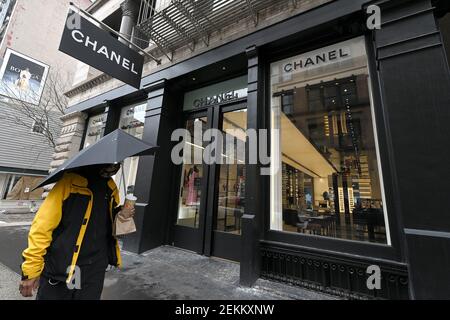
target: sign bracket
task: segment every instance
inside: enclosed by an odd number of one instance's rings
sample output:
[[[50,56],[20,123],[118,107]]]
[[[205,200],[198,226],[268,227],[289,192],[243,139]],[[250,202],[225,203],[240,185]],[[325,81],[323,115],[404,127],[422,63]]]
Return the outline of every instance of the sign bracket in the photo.
[[[76,9],[81,13],[90,19],[91,19],[97,23],[103,28],[107,29],[108,31],[113,33],[126,42],[130,45],[132,46],[140,52],[154,61],[159,65],[161,64],[161,59],[159,59],[155,57],[143,49],[132,42],[120,33],[110,27],[96,18],[86,11],[82,9],[72,2],[68,3]]]

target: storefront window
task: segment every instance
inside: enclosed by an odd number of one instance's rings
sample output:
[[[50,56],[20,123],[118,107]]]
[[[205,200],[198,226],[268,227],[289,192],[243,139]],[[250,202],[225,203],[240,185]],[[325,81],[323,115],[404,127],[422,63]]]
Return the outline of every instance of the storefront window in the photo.
[[[280,134],[272,134],[271,149],[271,229],[276,230],[352,240],[390,244],[385,203],[381,180],[379,154],[378,154],[364,38],[361,37],[277,62],[271,64],[271,127]]]
[[[88,122],[86,134],[83,148],[85,148],[91,145],[100,139],[103,135],[103,124],[105,120],[105,114],[100,114],[98,115],[92,116],[90,117]]]
[[[38,185],[44,180],[44,177],[37,176],[15,175],[6,175],[4,181],[0,187],[1,193],[1,199],[12,200],[41,200],[42,193],[44,192],[43,188],[33,189]]]
[[[143,139],[143,134],[145,118],[145,111],[147,103],[146,102],[122,108],[120,120],[119,124],[119,128],[139,139]],[[126,194],[133,194],[134,190],[138,166],[139,157],[133,157],[129,158],[126,158],[123,164],[123,175],[121,170],[117,173],[114,179],[118,187],[119,187],[121,199],[124,199]]]

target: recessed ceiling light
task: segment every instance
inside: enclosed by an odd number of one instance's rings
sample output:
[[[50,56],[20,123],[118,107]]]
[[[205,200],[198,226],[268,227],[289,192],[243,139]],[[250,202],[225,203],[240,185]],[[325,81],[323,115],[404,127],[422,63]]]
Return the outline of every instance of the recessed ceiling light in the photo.
[[[224,65],[222,68],[222,70],[226,70],[227,69]]]

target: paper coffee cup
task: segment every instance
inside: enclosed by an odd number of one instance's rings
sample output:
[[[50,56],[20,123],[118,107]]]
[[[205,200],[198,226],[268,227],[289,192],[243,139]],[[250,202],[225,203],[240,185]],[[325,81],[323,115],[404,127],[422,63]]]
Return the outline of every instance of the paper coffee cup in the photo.
[[[136,200],[137,202],[137,197],[133,196],[135,195],[129,194],[127,196],[126,194],[124,206],[130,208],[134,207]]]

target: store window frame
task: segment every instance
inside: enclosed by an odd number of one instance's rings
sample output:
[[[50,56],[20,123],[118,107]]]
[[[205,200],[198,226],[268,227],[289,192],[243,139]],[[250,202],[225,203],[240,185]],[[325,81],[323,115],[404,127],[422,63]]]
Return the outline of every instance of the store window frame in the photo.
[[[262,176],[264,202],[262,211],[264,212],[263,227],[264,241],[289,245],[313,251],[337,252],[346,255],[390,260],[391,261],[401,262],[405,260],[405,253],[402,246],[405,237],[401,234],[400,227],[399,207],[394,195],[398,193],[395,178],[392,147],[389,142],[389,130],[386,119],[386,111],[382,102],[381,95],[382,85],[377,71],[375,50],[371,33],[358,33],[334,38],[293,50],[287,46],[285,50],[281,50],[274,54],[269,53],[263,56],[264,92],[264,120],[261,127],[270,130],[270,103],[271,99],[270,64],[280,60],[335,44],[361,36],[365,37],[366,50],[370,83],[371,99],[373,111],[373,119],[376,130],[375,137],[380,156],[380,182],[385,196],[391,243],[390,245],[377,243],[365,242],[298,233],[292,233],[270,229],[271,214],[270,209],[270,176]],[[268,150],[271,150],[270,139],[269,140]]]
[[[169,226],[169,243],[171,243],[192,251],[209,256],[213,254],[214,248],[212,237],[216,230],[214,230],[216,221],[216,209],[214,203],[216,200],[215,190],[218,183],[219,164],[209,165],[203,162],[203,178],[201,188],[206,191],[201,198],[200,213],[199,211],[200,218],[198,228],[192,228],[177,224],[180,187],[180,179],[183,173],[183,164],[173,166],[174,173],[172,183],[172,192],[171,201],[173,205],[170,211]],[[188,120],[204,117],[209,118],[208,122],[207,129],[217,128],[222,116],[222,112],[228,112],[243,109],[243,105],[247,106],[248,96],[233,100],[206,106],[192,110],[180,111],[177,123],[178,128],[183,128]],[[194,236],[188,236],[181,230],[185,229],[194,232]],[[179,245],[180,240],[184,240],[184,246]],[[226,240],[227,234],[224,235]],[[211,178],[214,176],[215,180]]]
[[[85,122],[86,123],[80,145],[79,151],[83,150],[85,147],[86,138],[88,133],[89,127],[89,122],[91,118],[99,116],[103,116],[104,117],[102,122],[100,139],[111,132],[119,128],[121,120],[121,116],[122,112],[125,108],[129,108],[148,104],[145,96],[139,95],[139,96],[121,101],[119,105],[119,103],[112,103],[110,100],[105,108],[95,108],[91,109],[92,111],[88,116]],[[122,192],[123,184],[122,186],[123,181],[120,179],[116,183],[120,191]],[[136,168],[137,174],[139,171],[140,156],[138,157],[137,162]],[[135,192],[137,186],[133,185],[133,192]],[[121,194],[121,201],[124,201],[124,196]],[[126,190],[123,191],[127,193],[129,186],[126,186]],[[144,118],[144,123],[143,128],[145,128],[145,115]],[[127,173],[125,173],[125,177],[127,177]],[[147,108],[145,106],[145,111]]]
[[[104,114],[105,114],[105,109],[101,109],[94,112],[89,113],[88,116],[85,121],[85,124],[82,137],[80,144],[79,151],[83,150],[85,147],[86,138],[88,134],[89,126],[89,122],[91,118]],[[102,128],[104,128],[106,123],[106,121],[103,121],[102,126]],[[102,138],[104,136],[104,132],[102,132],[101,135]]]
[[[3,187],[3,190],[0,190],[2,192],[0,196],[0,200],[6,200],[7,196],[13,188],[14,186],[20,178],[21,177],[19,174],[11,173],[7,173],[7,177],[5,183]]]
[[[40,135],[45,135],[47,131],[48,133],[49,127],[48,120],[44,119],[44,117],[41,117],[43,118],[33,120],[30,132],[33,134]]]
[[[450,75],[450,12],[445,12],[443,13],[436,13],[436,24],[439,31],[439,35],[441,40],[442,45],[443,53],[445,57],[445,61],[447,62],[447,69]]]
[[[204,253],[204,249],[206,216],[206,208],[208,197],[208,192],[207,188],[208,184],[209,168],[203,162],[202,167],[203,175],[201,183],[201,191],[206,190],[206,193],[202,194],[200,199],[198,227],[192,228],[178,224],[178,218],[181,187],[180,180],[183,174],[183,169],[184,163],[178,165],[172,164],[173,168],[172,183],[172,194],[169,200],[172,204],[169,218],[168,231],[169,242],[175,244],[180,241],[184,242],[184,248],[202,254]],[[187,121],[205,117],[211,117],[212,113],[208,108],[197,109],[199,110],[187,111],[180,111],[180,115],[177,120],[177,128],[184,128],[187,122]],[[183,230],[187,231],[188,236],[184,234]],[[208,125],[207,129],[210,129]]]
[[[31,174],[23,173],[17,172],[19,173],[7,173],[7,177],[4,185],[0,195],[0,200],[23,202],[29,201],[30,202],[42,201],[41,195],[45,191],[42,187],[35,190],[33,188],[44,180],[45,176],[35,174]],[[26,199],[22,198],[18,199],[8,199],[8,197],[16,197],[17,195],[29,197]],[[18,187],[17,184],[21,181],[22,185]],[[20,189],[15,190],[16,186]],[[28,179],[32,179],[31,181]]]
[[[120,129],[136,137],[136,136],[126,131],[136,127],[130,126],[126,129],[121,127],[122,117],[123,110],[127,110],[126,117],[135,112],[134,108],[139,107],[143,107],[144,110],[141,111],[144,117],[141,125],[137,126],[142,128],[142,137],[138,139],[143,139],[144,135],[145,125],[145,116],[147,108],[147,99],[136,99],[118,106],[110,107],[108,111],[113,113],[111,118],[108,114],[107,120],[111,121],[111,124],[106,124],[107,127],[113,129],[113,130]],[[117,181],[115,181],[120,193],[121,201],[124,199],[126,194],[131,193],[136,194],[136,180],[139,169],[140,157],[138,156],[136,157],[130,157],[124,160],[122,167],[124,170],[124,177],[122,177],[122,168],[119,172],[120,176]],[[124,178],[130,178],[132,164],[131,163],[131,158],[136,158],[134,163],[135,167],[135,174],[133,174],[133,184],[127,185],[127,182],[125,182]],[[125,161],[130,160],[128,163],[129,166],[125,173]],[[136,124],[136,118],[131,122]],[[124,182],[126,187],[123,191],[123,184]],[[109,133],[105,128],[105,134]],[[129,112],[131,108],[134,112]]]

